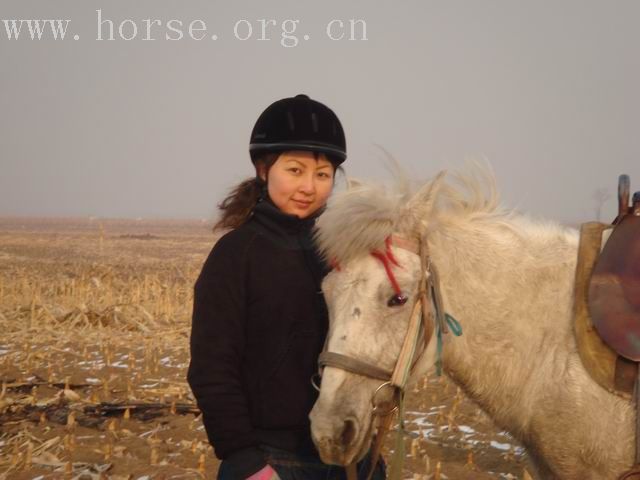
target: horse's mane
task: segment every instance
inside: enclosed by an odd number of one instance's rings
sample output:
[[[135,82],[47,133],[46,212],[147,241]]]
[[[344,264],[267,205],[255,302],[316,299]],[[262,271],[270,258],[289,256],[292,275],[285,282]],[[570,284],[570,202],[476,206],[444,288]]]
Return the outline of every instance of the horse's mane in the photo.
[[[322,256],[327,260],[343,263],[367,254],[374,249],[383,249],[386,237],[392,233],[415,235],[412,216],[407,207],[409,201],[417,191],[438,180],[434,177],[422,182],[412,181],[410,176],[395,159],[389,157],[391,178],[389,186],[374,182],[351,181],[347,190],[333,194],[329,200],[325,212],[319,217],[315,232],[315,238]],[[433,208],[420,221],[432,231],[446,225],[457,224],[475,224],[479,222],[489,222],[496,227],[509,229],[517,235],[538,228],[537,233],[556,233],[563,228],[552,222],[535,222],[501,206],[494,173],[486,159],[485,163],[469,160],[463,169],[446,174],[436,190]]]

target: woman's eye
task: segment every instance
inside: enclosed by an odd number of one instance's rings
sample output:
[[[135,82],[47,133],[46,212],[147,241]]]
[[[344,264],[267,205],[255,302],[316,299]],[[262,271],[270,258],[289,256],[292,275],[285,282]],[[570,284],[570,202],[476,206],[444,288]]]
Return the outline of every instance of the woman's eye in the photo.
[[[400,306],[405,304],[408,300],[408,296],[404,294],[395,294],[388,300],[387,305],[390,307]]]
[[[300,171],[300,169],[296,167],[292,167],[294,168],[291,168],[288,170],[295,173],[299,173]]]
[[[327,178],[332,178],[331,175],[325,172],[320,172],[319,176],[323,176]]]

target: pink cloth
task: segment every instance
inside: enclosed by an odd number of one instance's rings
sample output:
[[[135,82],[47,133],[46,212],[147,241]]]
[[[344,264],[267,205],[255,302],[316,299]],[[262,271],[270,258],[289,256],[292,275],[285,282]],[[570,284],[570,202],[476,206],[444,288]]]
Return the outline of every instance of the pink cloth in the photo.
[[[276,472],[272,468],[271,466],[267,465],[262,469],[249,477],[245,480],[274,480],[279,478]]]

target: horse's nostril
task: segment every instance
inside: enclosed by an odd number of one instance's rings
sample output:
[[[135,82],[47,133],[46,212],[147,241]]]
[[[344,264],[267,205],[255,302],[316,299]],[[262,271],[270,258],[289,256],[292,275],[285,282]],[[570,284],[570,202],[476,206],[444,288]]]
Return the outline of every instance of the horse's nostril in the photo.
[[[351,445],[355,439],[357,431],[355,422],[349,419],[345,420],[343,429],[341,437],[341,442],[344,447]]]

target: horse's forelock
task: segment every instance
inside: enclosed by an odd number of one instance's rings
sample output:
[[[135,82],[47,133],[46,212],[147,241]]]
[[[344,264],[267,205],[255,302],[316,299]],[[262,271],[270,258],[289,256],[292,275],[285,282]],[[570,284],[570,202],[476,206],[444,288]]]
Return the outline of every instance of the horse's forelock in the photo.
[[[329,200],[326,211],[319,217],[316,228],[315,235],[319,248],[325,258],[329,260],[344,263],[366,254],[375,249],[384,248],[385,239],[396,230],[398,217],[402,212],[402,205],[407,201],[400,195],[391,193],[381,185],[363,183],[358,186],[336,194]]]
[[[367,255],[374,249],[384,249],[385,239],[393,233],[416,235],[421,227],[434,228],[440,222],[463,220],[471,218],[503,216],[499,206],[499,198],[493,173],[488,164],[483,165],[478,162],[471,162],[464,171],[457,172],[444,178],[440,175],[424,183],[417,188],[412,188],[408,174],[396,163],[394,167],[391,187],[364,181],[350,182],[350,188],[342,192],[336,193],[329,199],[325,212],[319,217],[314,234],[321,253],[327,261],[342,263]],[[419,191],[426,191],[425,196],[433,196],[421,200],[430,204],[429,209],[419,208],[411,202]],[[431,188],[434,183],[438,183],[437,188]]]

